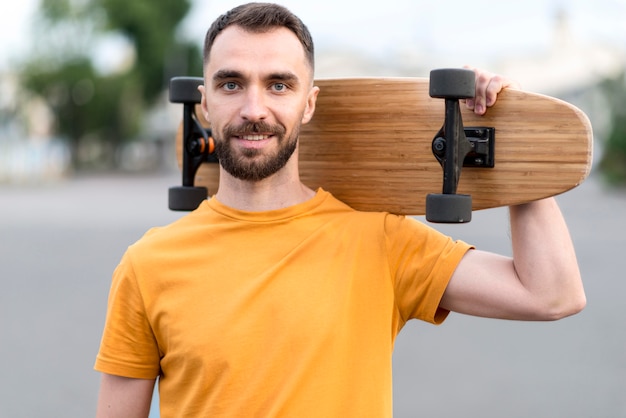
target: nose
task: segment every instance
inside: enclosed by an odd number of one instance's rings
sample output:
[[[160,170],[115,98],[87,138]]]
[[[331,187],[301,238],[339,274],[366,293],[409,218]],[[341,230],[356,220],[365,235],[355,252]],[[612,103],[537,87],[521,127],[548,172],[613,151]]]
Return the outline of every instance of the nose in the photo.
[[[240,114],[243,119],[254,122],[265,119],[268,115],[268,111],[262,88],[252,87],[246,91],[244,102]]]

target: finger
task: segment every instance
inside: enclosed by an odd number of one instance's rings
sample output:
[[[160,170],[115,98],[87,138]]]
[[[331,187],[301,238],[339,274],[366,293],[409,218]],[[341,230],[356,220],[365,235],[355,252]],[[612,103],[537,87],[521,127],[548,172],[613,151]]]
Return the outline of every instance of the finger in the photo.
[[[488,106],[493,104],[494,97],[492,97],[494,90],[496,97],[499,90],[497,91],[498,86],[492,84],[491,81],[494,76],[488,72],[475,69],[474,70],[476,76],[475,83],[475,90],[474,107],[473,109],[476,114],[481,115],[485,113]]]
[[[518,89],[521,87],[517,82],[505,77],[497,75],[492,75],[487,84],[485,95],[486,101],[486,106],[490,107],[494,105],[497,99],[498,94],[502,92],[503,89]]]
[[[486,112],[487,104],[486,92],[487,90],[488,82],[491,76],[490,74],[477,68],[466,65],[463,68],[473,71],[475,74],[475,98],[466,100],[466,106],[469,110],[473,110],[475,114],[481,115]]]
[[[496,102],[497,96],[501,91],[504,85],[502,77],[494,75],[486,82],[485,93],[485,103],[487,107],[491,107]]]
[[[474,110],[475,106],[475,99],[473,98],[469,98],[464,100],[463,101],[468,109],[470,110]],[[464,65],[463,68],[473,71],[476,73],[477,69],[468,65]]]

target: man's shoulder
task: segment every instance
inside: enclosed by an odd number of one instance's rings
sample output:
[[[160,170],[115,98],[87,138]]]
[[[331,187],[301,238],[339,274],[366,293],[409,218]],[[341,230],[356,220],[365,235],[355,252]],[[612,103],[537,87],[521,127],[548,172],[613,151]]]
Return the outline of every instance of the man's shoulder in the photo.
[[[199,208],[191,212],[168,224],[153,227],[147,230],[130,248],[148,248],[163,245],[174,246],[179,245],[181,239],[188,240],[194,235],[194,231],[198,229],[198,226],[202,224],[198,219],[202,212],[206,212],[202,207],[204,202]]]

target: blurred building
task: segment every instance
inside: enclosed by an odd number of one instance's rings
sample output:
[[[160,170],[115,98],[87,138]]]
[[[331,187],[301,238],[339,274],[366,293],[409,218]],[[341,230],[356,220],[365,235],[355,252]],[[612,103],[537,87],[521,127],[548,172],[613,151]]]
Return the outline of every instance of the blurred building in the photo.
[[[70,155],[69,150],[62,140],[53,136],[54,128],[54,118],[51,112],[40,98],[27,94],[21,90],[16,74],[8,73],[0,73],[0,183],[36,183],[59,180],[67,174],[70,164]]]

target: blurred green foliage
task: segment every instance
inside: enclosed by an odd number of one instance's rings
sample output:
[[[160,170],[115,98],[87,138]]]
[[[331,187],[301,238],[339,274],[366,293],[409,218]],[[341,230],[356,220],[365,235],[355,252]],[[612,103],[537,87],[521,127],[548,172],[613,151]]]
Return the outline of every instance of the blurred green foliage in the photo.
[[[615,78],[605,80],[602,85],[605,94],[610,103],[611,119],[611,128],[604,143],[603,152],[600,163],[600,170],[610,184],[618,186],[626,186],[626,72],[623,72]]]
[[[191,8],[190,0],[56,0],[41,0],[37,21],[33,54],[24,64],[21,74],[23,87],[43,98],[55,115],[55,134],[67,140],[71,148],[73,166],[83,169],[92,159],[80,153],[86,143],[99,144],[99,162],[110,166],[115,163],[114,155],[118,147],[123,143],[137,138],[145,112],[153,106],[166,87],[169,79],[174,76],[201,72],[201,51],[195,43],[181,39],[178,35],[181,23]],[[106,37],[124,39],[130,53],[121,49],[117,54],[129,56],[130,64],[107,72],[98,67],[97,48]]]

